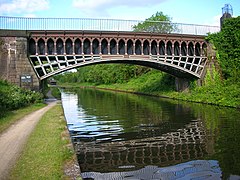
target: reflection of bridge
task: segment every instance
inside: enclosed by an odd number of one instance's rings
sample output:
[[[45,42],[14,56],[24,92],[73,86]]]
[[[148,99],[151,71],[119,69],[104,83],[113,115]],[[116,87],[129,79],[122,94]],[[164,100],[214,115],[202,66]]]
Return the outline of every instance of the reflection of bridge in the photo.
[[[110,170],[115,171],[119,171],[123,170],[120,166],[126,167],[134,165],[136,169],[138,169],[148,165],[153,164],[161,166],[161,167],[179,163],[184,162],[195,159],[201,159],[209,153],[207,148],[206,135],[203,124],[199,121],[188,124],[185,128],[180,129],[175,132],[171,132],[158,137],[142,139],[114,142],[107,143],[103,143],[99,144],[94,142],[75,142],[75,149],[77,153],[81,168],[82,171],[86,171],[109,172]]]
[[[6,37],[13,36],[12,42],[5,38],[6,47],[13,47],[15,42],[14,54],[8,49],[9,56],[5,55],[3,50],[3,55],[0,54],[0,62],[2,67],[9,66],[9,69],[1,69],[1,74],[7,74],[5,78],[16,83],[21,79],[22,75],[31,75],[25,77],[33,77],[34,81],[36,76],[40,81],[61,72],[82,66],[101,63],[126,63],[147,66],[161,70],[180,78],[202,78],[207,58],[207,45],[204,40],[205,35],[209,32],[215,32],[219,30],[219,27],[172,23],[170,22],[148,22],[151,27],[148,32],[133,32],[133,26],[137,25],[140,21],[81,19],[63,19],[25,18],[0,17],[0,36]],[[159,27],[175,27],[170,31],[163,30],[162,34],[153,30]],[[35,74],[30,70],[26,60],[28,55],[30,62]],[[9,59],[5,66],[3,59]],[[31,78],[28,82],[19,82],[19,84],[24,83],[31,82]],[[8,31],[12,29],[22,31]],[[14,76],[17,79],[11,80]]]

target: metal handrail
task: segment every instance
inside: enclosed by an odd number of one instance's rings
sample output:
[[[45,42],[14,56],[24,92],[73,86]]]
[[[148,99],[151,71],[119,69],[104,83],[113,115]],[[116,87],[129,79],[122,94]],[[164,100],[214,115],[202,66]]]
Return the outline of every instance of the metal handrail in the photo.
[[[137,29],[133,28],[140,23],[145,22],[149,28],[138,30],[141,32],[154,32],[186,34],[197,35],[205,35],[208,33],[213,33],[221,31],[219,26],[200,25],[192,24],[176,23],[161,21],[151,21],[131,20],[109,19],[101,19],[79,18],[34,18],[18,17],[14,17],[0,16],[0,29],[7,30],[84,30],[107,31],[133,31]]]

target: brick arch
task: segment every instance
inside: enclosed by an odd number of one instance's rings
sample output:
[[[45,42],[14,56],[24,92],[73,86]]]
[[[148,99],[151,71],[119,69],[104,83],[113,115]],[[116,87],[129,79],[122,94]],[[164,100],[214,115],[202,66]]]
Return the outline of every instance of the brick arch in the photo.
[[[188,41],[188,53],[186,53],[190,56],[194,56],[194,44],[191,40],[189,43]]]
[[[193,55],[200,56],[201,56],[201,44],[198,42],[196,42],[195,47],[195,54]]]
[[[159,43],[159,54],[161,55],[165,55],[166,52],[165,45],[166,44],[164,40],[161,40]]]
[[[157,43],[158,45],[157,41],[153,40],[151,42],[151,54],[153,55],[157,55],[158,53],[158,48]]]
[[[110,44],[110,54],[115,55],[113,54],[117,54],[117,41],[113,38],[109,40]]]
[[[36,49],[37,51],[36,46],[36,42],[34,38],[30,38],[29,43],[29,53],[30,55],[34,55],[37,53]]]
[[[39,38],[41,39],[38,39],[37,44],[38,44],[37,49],[37,53],[40,55],[44,55],[46,51],[45,50],[45,42],[43,38]]]
[[[71,38],[67,38],[65,41],[65,53],[68,54],[73,54],[73,42]]]
[[[168,55],[172,55],[173,53],[173,47],[172,49],[173,44],[171,40],[168,40],[166,44],[166,54]]]
[[[87,39],[84,39],[83,44],[83,53],[86,54],[91,54],[91,40],[90,42],[89,38],[85,38]]]
[[[179,56],[180,54],[180,43],[177,41],[175,41],[174,44],[174,48],[173,53],[174,55]]]
[[[135,42],[135,54],[137,55],[141,55],[142,53],[142,44],[141,40],[137,39]]]
[[[150,44],[148,40],[144,40],[143,43],[143,54],[145,55],[149,55],[150,53]]]
[[[100,44],[99,39],[95,38],[92,42],[92,53],[95,54],[99,54],[100,52],[99,47],[100,49]]]
[[[127,54],[129,55],[133,55],[134,53],[134,44],[132,40],[130,39],[128,39],[127,44]]]
[[[77,54],[82,54],[83,50],[82,52],[82,40],[81,40],[78,38],[76,38],[74,42],[74,53]]]
[[[56,53],[59,55],[64,54],[64,43],[62,39],[63,38],[58,38],[56,41]]]
[[[184,41],[182,41],[181,44],[181,55],[183,56],[187,56],[187,43]]]
[[[50,55],[51,55],[55,53],[55,44],[53,39],[52,38],[48,38],[47,41],[47,54]]]
[[[75,38],[70,36],[68,38],[67,36],[64,40],[65,44],[67,40],[70,39],[73,43],[75,40]]]
[[[108,40],[105,38],[101,40],[101,54],[108,54]]]
[[[125,41],[122,39],[121,38],[118,42],[118,53],[122,55],[126,54],[125,53]]]

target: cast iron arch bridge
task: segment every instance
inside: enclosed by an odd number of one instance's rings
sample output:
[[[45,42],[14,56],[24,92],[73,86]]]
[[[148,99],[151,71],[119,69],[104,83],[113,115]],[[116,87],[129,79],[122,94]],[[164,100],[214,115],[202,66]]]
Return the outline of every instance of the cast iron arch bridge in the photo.
[[[207,50],[207,45],[204,39],[205,36],[195,35],[171,34],[164,34],[145,32],[130,32],[108,31],[50,31],[31,31],[29,42],[29,59],[39,79],[42,80],[54,75],[71,69],[93,64],[114,63],[120,63],[133,64],[151,67],[168,73],[176,77],[183,78],[201,78],[207,59],[206,48]]]
[[[143,22],[149,24],[147,32],[134,32],[134,27],[143,21],[133,20],[94,19],[80,18],[33,18],[11,17],[0,16],[0,30],[23,30],[29,34],[28,49],[29,58],[33,68],[40,81],[54,75],[71,69],[93,64],[106,63],[126,63],[146,66],[161,70],[180,78],[201,78],[203,74],[207,59],[207,52],[206,54],[207,45],[204,38],[207,33],[218,32],[220,28],[216,26],[212,26],[187,24],[157,21],[145,21]]]

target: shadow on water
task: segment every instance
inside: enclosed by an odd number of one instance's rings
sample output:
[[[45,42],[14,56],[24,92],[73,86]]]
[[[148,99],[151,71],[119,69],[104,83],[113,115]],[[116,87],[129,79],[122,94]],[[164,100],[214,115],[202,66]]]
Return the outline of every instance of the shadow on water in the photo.
[[[82,172],[96,172],[101,173],[135,171],[144,170],[147,166],[161,167],[172,166],[181,163],[190,161],[203,159],[208,160],[214,159],[219,162],[222,173],[224,179],[230,177],[230,175],[240,175],[240,147],[238,142],[240,142],[240,132],[237,127],[240,127],[240,112],[234,109],[224,108],[213,106],[180,102],[167,99],[123,93],[101,91],[92,89],[76,89],[62,91],[62,98],[65,115],[68,122],[68,126],[74,145]]]

